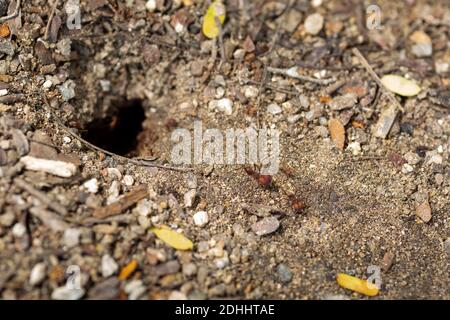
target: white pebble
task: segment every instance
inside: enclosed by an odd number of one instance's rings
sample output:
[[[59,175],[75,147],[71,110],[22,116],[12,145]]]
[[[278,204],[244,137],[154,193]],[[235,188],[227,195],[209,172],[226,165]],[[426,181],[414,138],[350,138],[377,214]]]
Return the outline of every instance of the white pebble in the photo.
[[[117,201],[119,197],[120,191],[120,183],[116,180],[114,180],[108,190],[108,195],[106,203],[108,204],[108,205]]]
[[[414,171],[414,167],[407,163],[405,163],[404,165],[403,163],[402,172],[406,174],[407,173],[413,172]]]
[[[64,245],[70,248],[77,246],[79,243],[79,239],[81,234],[81,230],[76,228],[69,228],[64,231],[63,239],[62,240]]]
[[[347,149],[351,151],[353,155],[359,155],[361,152],[361,147],[359,142],[351,142],[353,143],[349,143],[349,146],[348,144]]]
[[[146,9],[151,12],[154,12],[155,11],[157,6],[156,5],[156,0],[150,0],[146,2]]]
[[[194,189],[192,189],[190,190],[184,194],[184,203],[185,207],[189,208],[192,207],[193,204],[195,200],[196,194],[196,190]]]
[[[226,255],[225,257],[217,259],[214,262],[215,264],[218,269],[222,269],[229,265],[229,259]]]
[[[115,261],[110,255],[107,254],[102,257],[101,265],[101,269],[103,277],[107,278],[113,275],[118,272],[119,267],[117,263]]]
[[[128,299],[131,300],[136,300],[138,299],[145,293],[146,289],[141,280],[133,280],[127,284],[124,289],[125,291],[128,295]]]
[[[122,183],[123,183],[127,186],[132,186],[134,183],[134,178],[130,175],[125,175],[123,178]]]
[[[443,157],[441,155],[437,154],[432,154],[429,158],[428,157],[427,164],[438,164],[438,165],[442,164],[443,160]]]
[[[51,298],[55,300],[78,300],[83,297],[85,293],[85,289],[74,289],[67,286],[61,286],[63,287],[56,288],[52,293]]]
[[[321,30],[323,26],[324,20],[323,16],[318,13],[314,13],[314,14],[308,16],[306,19],[304,24],[306,32],[312,35],[317,35]]]
[[[226,114],[226,115],[230,115],[232,114],[232,110],[233,104],[232,100],[227,98],[224,98],[217,101],[217,110],[218,110]]]
[[[45,263],[40,262],[42,263],[37,263],[32,269],[30,274],[29,281],[30,285],[33,286],[39,285],[45,278],[46,274],[46,267]]]
[[[97,179],[96,178],[92,178],[84,183],[83,186],[89,193],[95,194],[98,192],[99,188],[99,184]]]
[[[107,168],[106,170],[108,178],[114,180],[112,179],[121,180],[122,178],[122,173],[116,168]]]
[[[51,80],[47,79],[49,80],[47,80],[43,83],[43,87],[46,89],[47,89],[51,88],[53,84]]]
[[[248,99],[256,98],[258,95],[259,91],[257,87],[255,86],[246,86],[244,90],[244,96]]]
[[[171,293],[168,299],[169,300],[187,300],[187,296],[182,292],[178,291],[175,291],[171,292]]]
[[[216,87],[216,92],[215,97],[216,99],[220,99],[223,98],[224,94],[225,96],[225,89],[222,87],[218,87],[217,89]]]
[[[19,222],[15,224],[12,229],[12,232],[15,237],[20,238],[24,236],[26,232],[26,228],[24,224]]]
[[[282,111],[279,105],[275,103],[274,103],[267,105],[267,111],[272,114],[274,115],[279,114],[282,112]]]
[[[193,217],[194,222],[196,226],[202,227],[206,225],[208,223],[209,219],[208,215],[206,211],[200,211],[196,213],[195,213]]]
[[[152,206],[149,200],[148,199],[144,199],[139,201],[136,207],[136,210],[140,216],[144,216],[145,217],[149,215],[151,211]]]

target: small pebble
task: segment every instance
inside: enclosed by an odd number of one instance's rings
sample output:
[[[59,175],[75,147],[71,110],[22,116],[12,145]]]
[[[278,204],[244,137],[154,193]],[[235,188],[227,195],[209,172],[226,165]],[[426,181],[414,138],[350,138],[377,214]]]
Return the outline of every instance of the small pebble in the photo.
[[[244,88],[244,96],[248,99],[252,99],[257,97],[259,92],[259,89],[255,86],[248,86]]]
[[[402,169],[402,173],[406,174],[409,173],[413,172],[414,171],[414,167],[407,163],[405,163],[404,165],[403,163]]]
[[[83,183],[83,187],[90,193],[95,194],[99,191],[99,184],[97,179],[95,178],[93,178]]]
[[[385,253],[382,260],[381,266],[384,271],[388,271],[391,267],[393,263],[394,259],[394,253],[393,253],[389,251]]]
[[[157,6],[157,1],[155,0],[148,0],[146,3],[145,8],[150,12],[154,12],[156,10]]]
[[[123,178],[122,183],[123,183],[127,186],[133,186],[134,182],[134,178],[130,175],[125,175]]]
[[[193,218],[195,225],[201,227],[205,226],[208,222],[209,220],[208,215],[206,211],[199,211],[194,214]]]
[[[218,269],[222,269],[229,265],[229,259],[226,255],[225,257],[219,258],[214,261],[215,265]]]
[[[280,222],[274,217],[266,217],[257,222],[252,225],[252,228],[253,232],[259,236],[270,234],[274,232],[279,228],[280,224]]]
[[[81,235],[81,230],[76,228],[69,228],[64,231],[64,232],[62,241],[64,245],[70,248],[77,246],[79,244],[79,240]]]
[[[26,228],[24,224],[19,222],[15,224],[12,229],[12,232],[15,237],[20,238],[24,236],[26,232]]]
[[[52,293],[51,298],[54,300],[77,300],[81,299],[84,295],[86,290],[82,289],[73,289],[66,286],[61,286],[63,287],[56,288]]]
[[[196,196],[196,190],[194,189],[192,189],[190,190],[184,194],[184,204],[186,208],[190,208],[193,206]]]
[[[76,85],[75,82],[72,80],[67,80],[67,81],[62,84],[63,85],[58,86],[58,88],[64,101],[68,101],[76,97],[75,90]]]
[[[140,226],[145,229],[149,228],[151,226],[151,222],[149,218],[145,216],[139,215],[137,219]]]
[[[272,103],[267,106],[267,109],[268,113],[269,113],[274,115],[279,114],[282,112],[281,107],[277,104],[276,103]]]
[[[226,114],[227,115],[231,115],[232,113],[233,102],[230,100],[232,99],[224,98],[217,101],[217,110],[218,110]]]
[[[281,283],[289,283],[292,279],[292,272],[290,269],[290,268],[283,264],[279,264],[277,267],[277,277]]]
[[[416,206],[416,213],[419,218],[426,223],[428,223],[431,219],[432,217],[431,212],[431,208],[428,202],[429,201],[426,201],[421,203]]]
[[[414,152],[412,152],[410,151],[403,156],[405,160],[406,160],[408,164],[413,165],[414,165],[418,164],[421,160],[421,158]]]
[[[187,300],[187,296],[183,293],[179,291],[172,291],[168,298],[168,300]]]
[[[187,263],[182,266],[182,271],[184,275],[188,276],[192,276],[196,274],[197,272],[197,266],[193,263]]]
[[[304,23],[305,31],[310,34],[312,35],[316,35],[322,30],[324,22],[324,19],[322,15],[318,13],[314,13],[314,14],[308,16],[305,21]]]
[[[102,276],[106,278],[111,276],[118,272],[119,267],[117,263],[115,261],[110,255],[107,254],[103,256],[101,262],[101,268]]]
[[[146,289],[144,285],[143,284],[142,280],[131,280],[126,286],[125,284],[124,290],[128,295],[128,299],[131,300],[136,300],[138,299],[145,293]]]
[[[46,267],[45,263],[40,262],[42,263],[37,263],[32,269],[30,274],[29,281],[30,285],[33,286],[39,285],[45,278],[46,274]]]
[[[140,216],[144,216],[145,217],[149,215],[152,209],[152,205],[151,203],[148,199],[144,199],[139,201],[136,207],[136,210]]]

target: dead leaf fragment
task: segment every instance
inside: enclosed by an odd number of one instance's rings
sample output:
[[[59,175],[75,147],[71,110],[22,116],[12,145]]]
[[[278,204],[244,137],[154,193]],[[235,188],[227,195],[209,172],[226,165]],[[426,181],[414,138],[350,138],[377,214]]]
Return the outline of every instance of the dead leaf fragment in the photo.
[[[137,261],[135,260],[133,260],[124,267],[122,269],[118,277],[120,281],[121,280],[126,280],[136,269],[138,265]]]
[[[356,277],[341,273],[337,274],[337,281],[340,286],[347,289],[363,294],[369,296],[375,296],[379,294],[379,289],[375,285],[371,283],[367,280],[360,279]]]
[[[211,39],[215,38],[220,35],[220,31],[219,26],[224,23],[225,19],[226,11],[225,5],[219,0],[217,0],[212,2],[212,3],[208,8],[206,13],[204,17],[202,28],[203,34],[207,37]]]
[[[335,144],[338,148],[338,149],[342,150],[344,149],[345,141],[345,129],[341,122],[337,119],[330,119],[328,123],[328,130],[329,128],[331,138]]]
[[[182,234],[173,230],[166,226],[163,226],[159,228],[152,228],[151,231],[161,240],[170,246],[178,250],[190,250],[194,247],[192,241],[187,238]]]
[[[400,76],[390,74],[392,75],[386,75],[381,78],[382,83],[385,88],[392,92],[402,96],[409,97],[417,95],[422,89],[413,81]]]
[[[7,24],[1,24],[0,27],[0,37],[5,38],[9,36],[10,34],[10,30]]]

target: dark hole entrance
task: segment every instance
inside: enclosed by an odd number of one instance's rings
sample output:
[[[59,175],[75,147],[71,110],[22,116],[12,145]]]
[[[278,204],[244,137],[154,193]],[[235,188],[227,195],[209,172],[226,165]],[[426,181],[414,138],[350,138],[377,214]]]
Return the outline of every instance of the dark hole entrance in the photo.
[[[142,132],[143,128],[142,125],[145,119],[145,113],[141,100],[130,100],[121,105],[112,115],[101,119],[96,119],[87,125],[84,138],[91,143],[105,150],[124,156],[133,156],[138,144],[138,135]]]

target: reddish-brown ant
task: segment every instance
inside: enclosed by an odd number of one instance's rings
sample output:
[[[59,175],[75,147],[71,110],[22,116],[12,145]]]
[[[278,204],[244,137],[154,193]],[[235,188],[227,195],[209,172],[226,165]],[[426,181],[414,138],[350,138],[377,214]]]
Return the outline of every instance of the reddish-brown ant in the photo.
[[[264,175],[260,174],[260,170],[256,170],[255,168],[248,167],[244,167],[245,172],[256,180],[258,183],[259,184],[265,188],[269,188],[271,186],[272,182],[272,176],[270,175]]]

